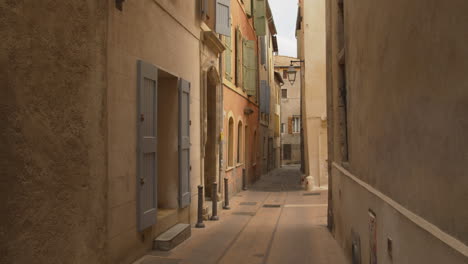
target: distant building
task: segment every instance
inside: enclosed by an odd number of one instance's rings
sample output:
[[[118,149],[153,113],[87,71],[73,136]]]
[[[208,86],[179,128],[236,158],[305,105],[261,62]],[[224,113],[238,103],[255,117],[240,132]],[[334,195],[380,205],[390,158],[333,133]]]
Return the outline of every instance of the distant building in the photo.
[[[299,164],[301,161],[301,121],[302,123],[300,104],[301,106],[300,94],[301,96],[301,81],[297,80],[292,85],[288,80],[287,72],[290,65],[290,60],[298,60],[297,58],[284,56],[275,56],[275,71],[280,74],[284,81],[284,84],[281,88],[281,92],[280,96],[281,100],[281,146],[282,152],[281,161],[282,165],[289,164]],[[294,67],[297,72],[297,76],[301,76],[301,68],[298,64]]]

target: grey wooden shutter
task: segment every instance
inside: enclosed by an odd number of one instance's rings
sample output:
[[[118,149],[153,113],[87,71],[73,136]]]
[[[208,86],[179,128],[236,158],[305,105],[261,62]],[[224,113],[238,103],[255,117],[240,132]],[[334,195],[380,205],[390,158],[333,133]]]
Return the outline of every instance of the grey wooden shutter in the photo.
[[[251,40],[244,40],[243,43],[243,78],[244,88],[249,96],[257,96],[256,85],[257,87],[257,57],[255,51],[255,41]]]
[[[261,64],[264,65],[266,64],[266,55],[267,51],[266,44],[266,38],[265,36],[261,36],[260,39],[260,46],[261,60]]]
[[[225,57],[224,55],[225,74],[225,78],[229,80],[230,82],[232,79],[232,41],[231,37],[226,36],[224,39],[225,39],[225,42],[226,48],[224,52]]]
[[[142,61],[138,61],[138,115],[137,119],[138,137],[137,153],[138,157],[137,176],[137,191],[138,201],[137,208],[138,230],[141,231],[148,227],[152,226],[156,223],[157,205],[157,112],[157,67]]]
[[[216,0],[216,23],[215,28],[217,33],[227,36],[231,36],[230,21],[230,0]]]
[[[180,208],[184,208],[188,206],[191,201],[190,184],[190,169],[191,171],[190,162],[190,83],[180,78],[178,83],[179,89],[179,204]]]

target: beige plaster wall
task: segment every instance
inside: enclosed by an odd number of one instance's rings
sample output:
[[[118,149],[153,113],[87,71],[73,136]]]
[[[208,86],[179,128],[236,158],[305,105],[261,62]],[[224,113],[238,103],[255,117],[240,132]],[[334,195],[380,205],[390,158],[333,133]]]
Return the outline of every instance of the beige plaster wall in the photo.
[[[109,183],[109,233],[108,237],[111,262],[129,262],[135,259],[151,248],[153,237],[171,226],[162,221],[140,234],[136,229],[136,195],[135,191],[136,169],[136,122],[137,97],[136,88],[137,60],[140,59],[152,64],[177,77],[183,78],[191,83],[190,113],[191,123],[191,179],[192,201],[190,208],[179,211],[167,220],[171,223],[195,221],[196,217],[191,217],[189,211],[194,216],[196,204],[197,185],[201,184],[200,171],[200,59],[199,48],[200,24],[196,22],[197,7],[194,2],[144,0],[140,1],[124,1],[122,12],[115,8],[115,1],[108,0],[109,7],[108,76],[109,80],[108,107],[109,117],[108,121],[109,133],[108,145]],[[178,122],[176,118],[169,122]]]
[[[326,112],[326,36],[325,13],[325,0],[317,1],[300,1],[302,9],[303,17],[301,28],[302,32],[299,35],[299,41],[303,41],[304,45],[300,50],[299,57],[304,60],[303,67],[303,74],[301,75],[303,88],[303,100],[304,106],[303,110],[304,148],[307,166],[306,167],[306,174],[314,177],[315,185],[320,186],[327,185],[328,179],[328,171],[320,169],[326,162],[328,153],[326,141],[322,139],[326,134],[327,128],[326,121],[327,117]]]
[[[333,172],[333,212],[337,238],[349,249],[349,228],[367,224],[364,219],[365,207],[376,209],[378,218],[386,220],[381,222],[380,242],[388,236],[396,237],[399,263],[466,263],[468,253],[468,211],[463,209],[468,199],[466,170],[464,165],[467,160],[466,147],[468,143],[465,133],[468,128],[466,120],[468,93],[466,87],[468,80],[464,71],[467,67],[468,52],[464,47],[466,42],[465,25],[468,21],[465,11],[468,5],[465,1],[425,1],[423,6],[416,2],[406,1],[380,1],[378,6],[372,1],[344,4],[345,14],[344,36],[340,36],[343,30],[337,27],[340,23],[337,1],[330,1],[329,18],[330,32],[329,61],[333,62],[330,83],[333,118],[333,161],[341,162],[339,137],[342,132],[339,118],[338,87],[340,80],[336,56],[339,52],[339,42],[345,40],[348,98],[349,170],[357,178],[432,226],[437,232],[423,231],[419,225],[407,224],[407,218],[397,214],[389,218],[388,202],[377,201],[354,186],[352,182],[346,183],[337,172]],[[441,234],[449,240],[455,241],[465,253],[465,258],[450,245],[438,238],[436,234]],[[338,197],[336,188],[341,188],[354,202]],[[385,252],[379,255],[379,262],[387,257]]]
[[[106,221],[107,217],[106,202],[107,171],[106,160],[106,74],[107,4],[97,1],[43,1],[39,3],[28,1],[1,1],[0,6],[0,34],[2,38],[0,45],[0,106],[0,119],[2,123],[0,127],[0,201],[0,263],[106,263]]]

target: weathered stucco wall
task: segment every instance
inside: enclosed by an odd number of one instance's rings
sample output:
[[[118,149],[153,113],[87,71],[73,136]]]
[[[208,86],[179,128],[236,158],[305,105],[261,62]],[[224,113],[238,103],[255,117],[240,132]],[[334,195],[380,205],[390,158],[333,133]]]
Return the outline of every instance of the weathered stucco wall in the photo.
[[[0,263],[106,263],[106,187],[107,181],[106,152],[106,58],[107,4],[99,1],[43,1],[39,3],[32,1],[1,1],[0,6],[0,30],[2,37],[0,44],[0,65],[2,69],[0,83],[0,117],[2,121],[0,137],[1,160],[0,205]]]
[[[346,6],[346,26],[348,78],[349,85],[350,155],[350,170],[360,178],[449,233],[468,243],[468,210],[459,210],[468,198],[468,179],[464,165],[468,160],[468,139],[465,135],[468,130],[466,115],[468,111],[468,79],[464,69],[468,69],[468,50],[463,47],[468,38],[465,33],[468,17],[464,11],[468,6],[467,2],[459,0],[454,2],[426,1],[423,12],[417,2],[397,1],[384,1],[377,9],[372,1],[362,1],[358,4]]]
[[[152,247],[152,241],[157,235],[178,222],[196,221],[194,216],[196,205],[197,185],[201,184],[200,148],[200,23],[197,19],[197,7],[195,2],[157,0],[127,1],[123,2],[123,12],[115,8],[115,1],[108,0],[109,10],[109,42],[108,61],[109,91],[108,95],[109,157],[108,161],[109,169],[109,253],[113,263],[134,261]],[[192,202],[189,208],[178,211],[162,221],[159,214],[157,224],[141,233],[136,229],[136,172],[137,76],[137,61],[140,59],[152,64],[176,77],[185,79],[191,83],[190,108],[191,130],[191,186]],[[177,123],[178,118],[167,121]]]
[[[344,3],[344,38],[339,27],[340,21],[337,1],[330,1],[329,17],[330,33],[330,61],[334,62],[332,67],[331,84],[334,115],[333,128],[334,161],[341,162],[339,137],[341,133],[338,111],[339,106],[338,93],[341,83],[337,61],[338,42],[345,40],[348,117],[349,162],[346,166],[355,176],[386,196],[399,205],[431,224],[443,234],[458,242],[467,254],[468,234],[468,211],[464,209],[468,200],[468,180],[464,164],[468,161],[466,132],[468,128],[466,116],[468,112],[468,79],[464,70],[468,68],[468,50],[464,47],[468,37],[466,33],[468,2],[459,0],[447,2],[431,0],[425,1],[423,7],[419,1],[363,1]],[[437,232],[421,231],[421,226],[407,221],[407,215],[386,218],[387,214],[394,214],[388,203],[363,193],[352,180],[344,184],[339,173],[333,172],[333,204],[334,220],[339,240],[343,239],[349,249],[350,229],[368,224],[365,207],[375,210],[381,226],[378,231],[378,242],[385,248],[387,236],[394,236],[395,258],[400,263],[466,263],[467,259],[447,244],[436,238]],[[351,203],[338,196],[335,188],[339,188],[356,202]],[[379,262],[387,257],[380,247]],[[356,212],[343,210],[347,206]],[[368,237],[363,231],[360,237]],[[406,245],[407,241],[419,241]],[[408,245],[411,250],[403,250]]]
[[[326,49],[325,0],[318,0],[316,1],[300,1],[302,16],[301,33],[297,35],[300,42],[303,41],[304,47],[299,43],[299,57],[304,60],[303,67],[303,74],[301,74],[303,89],[303,117],[302,115],[304,134],[304,149],[307,166],[306,174],[314,177],[314,185],[321,186],[327,185],[328,179],[328,173],[326,169],[326,163],[328,152],[327,142],[326,101]]]

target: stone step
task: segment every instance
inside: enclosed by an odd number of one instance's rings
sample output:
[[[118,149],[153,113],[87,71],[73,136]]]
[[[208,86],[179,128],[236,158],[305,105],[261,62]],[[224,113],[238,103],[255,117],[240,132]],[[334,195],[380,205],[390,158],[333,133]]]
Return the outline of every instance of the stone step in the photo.
[[[180,244],[191,236],[191,226],[188,224],[176,224],[168,230],[163,233],[157,237],[154,241],[153,248],[156,250],[168,251],[174,248]]]

